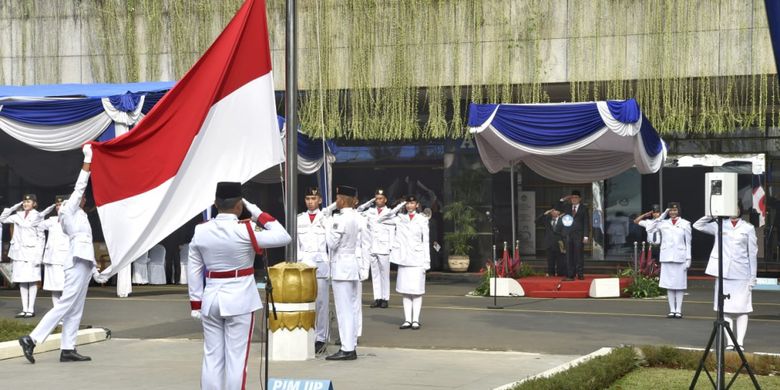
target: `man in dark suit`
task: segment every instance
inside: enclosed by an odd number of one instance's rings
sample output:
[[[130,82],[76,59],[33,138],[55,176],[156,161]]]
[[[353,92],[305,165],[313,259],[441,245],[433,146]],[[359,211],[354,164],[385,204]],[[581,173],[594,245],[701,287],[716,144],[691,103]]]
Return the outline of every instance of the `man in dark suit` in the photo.
[[[581,204],[581,193],[575,189],[569,196],[564,197],[561,201],[566,203],[562,206],[564,213],[571,217],[571,224],[566,241],[567,271],[567,278],[563,280],[574,280],[575,275],[580,280],[584,280],[584,260],[583,253],[584,245],[588,243],[588,238],[591,223],[589,213],[587,206]],[[568,219],[564,216],[563,221],[565,226]]]
[[[535,219],[537,223],[542,223],[545,230],[543,241],[543,247],[545,248],[547,256],[547,276],[566,276],[565,253],[564,239],[562,235],[563,230],[560,210],[556,208],[551,208]]]

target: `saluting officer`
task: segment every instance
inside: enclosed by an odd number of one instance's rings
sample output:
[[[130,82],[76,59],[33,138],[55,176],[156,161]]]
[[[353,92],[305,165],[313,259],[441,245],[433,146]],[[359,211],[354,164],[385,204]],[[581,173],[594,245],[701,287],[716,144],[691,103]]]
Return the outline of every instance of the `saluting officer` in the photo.
[[[374,302],[369,306],[373,308],[379,307],[382,308],[388,308],[389,304],[390,288],[390,261],[389,256],[392,242],[395,237],[395,225],[387,221],[379,221],[378,218],[384,214],[387,215],[390,211],[386,206],[388,200],[386,196],[384,188],[378,188],[375,192],[375,197],[369,203],[374,203],[375,207],[366,209],[362,214],[367,218],[369,233],[369,249],[368,254],[370,262]],[[360,207],[367,206],[367,203]],[[362,211],[359,207],[358,211]]]
[[[196,227],[189,249],[187,270],[192,318],[202,320],[204,336],[204,351],[201,380],[201,389],[244,389],[246,374],[246,366],[254,320],[254,312],[263,307],[254,277],[254,254],[261,248],[280,247],[289,243],[291,239],[283,226],[272,216],[263,212],[255,205],[243,199],[241,193],[241,182],[221,182],[217,184],[215,205],[219,213],[215,218]],[[245,207],[251,215],[251,222],[238,219]]]
[[[86,213],[83,209],[85,202],[84,195],[90,175],[92,152],[91,145],[87,144],[83,147],[84,161],[72,194],[60,209],[59,219],[63,232],[69,237],[69,255],[64,264],[64,282],[62,296],[52,309],[48,311],[30,334],[19,339],[24,355],[30,363],[35,363],[33,352],[35,345],[44,341],[58,324],[62,320],[62,332],[60,362],[90,361],[91,357],[80,355],[75,348],[77,335],[83,312],[84,304],[91,275],[97,274],[92,237],[92,230]]]
[[[7,224],[14,224],[13,236],[11,240],[8,256],[12,261],[13,278],[12,283],[19,283],[22,305],[22,309],[15,318],[29,318],[35,316],[35,302],[37,295],[37,284],[41,279],[40,267],[42,260],[45,242],[45,236],[39,226],[44,220],[45,216],[54,209],[54,204],[42,212],[37,212],[37,198],[35,194],[25,194],[22,201],[11,207],[4,209],[0,217],[0,223]],[[20,207],[23,210],[17,211]]]
[[[358,241],[360,230],[359,216],[353,208],[357,195],[357,188],[342,185],[336,187],[336,206],[341,212],[332,218],[332,224],[327,227],[326,238],[327,246],[330,252],[332,285],[338,324],[341,347],[338,352],[325,358],[329,360],[353,360],[357,359],[356,348],[358,327],[359,327],[356,307],[359,303],[358,288],[360,277],[360,265],[356,254],[359,249]]]
[[[312,267],[316,267],[317,288],[315,334],[315,352],[320,353],[324,351],[328,337],[329,327],[329,299],[330,289],[328,277],[330,273],[325,235],[325,227],[324,222],[327,218],[321,210],[322,198],[319,189],[315,187],[311,187],[306,190],[304,198],[307,211],[300,213],[297,218],[297,227],[298,235],[297,239],[298,255],[298,261]]]
[[[738,345],[742,348],[748,324],[748,313],[753,312],[752,301],[752,288],[756,285],[757,269],[757,238],[754,226],[740,218],[743,211],[740,203],[738,216],[734,216],[722,222],[722,234],[723,266],[722,271],[723,293],[730,298],[724,300],[724,308],[725,318],[736,335]],[[693,224],[693,228],[716,237],[705,272],[708,275],[718,278],[718,233],[717,220],[705,215]],[[716,280],[715,289],[714,311],[717,311],[717,300],[718,284]],[[733,350],[732,340],[727,337],[727,349]]]
[[[40,229],[48,232],[48,238],[46,242],[43,260],[44,268],[44,280],[43,289],[51,292],[53,306],[57,303],[62,294],[64,283],[64,265],[69,254],[69,238],[63,231],[59,219],[59,213],[64,202],[68,199],[68,195],[56,195],[55,200],[57,215],[50,217],[40,224]]]
[[[661,266],[659,286],[667,290],[668,299],[670,310],[667,318],[682,318],[682,304],[685,291],[687,287],[687,272],[691,264],[691,248],[692,232],[690,222],[679,216],[680,207],[678,202],[672,202],[659,218],[652,220],[648,227],[648,234],[655,233],[664,237],[660,244],[660,251],[659,258]]]

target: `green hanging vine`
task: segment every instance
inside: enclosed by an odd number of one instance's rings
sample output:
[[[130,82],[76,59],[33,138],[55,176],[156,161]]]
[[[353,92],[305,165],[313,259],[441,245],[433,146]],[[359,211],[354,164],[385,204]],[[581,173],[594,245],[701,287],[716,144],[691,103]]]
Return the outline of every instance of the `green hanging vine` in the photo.
[[[299,113],[302,129],[314,137],[383,141],[455,138],[467,135],[464,116],[467,102],[543,103],[551,101],[550,88],[568,87],[567,101],[636,98],[648,118],[663,133],[681,136],[730,132],[737,129],[778,125],[779,88],[771,56],[763,0],[642,0],[572,0],[561,3],[542,0],[487,1],[483,0],[309,0],[298,3],[299,88]],[[0,17],[11,21],[14,45],[0,44],[0,58],[12,57],[14,62],[0,61],[0,81],[20,83],[62,83],[60,62],[48,60],[58,53],[64,39],[81,39],[85,44],[81,49],[93,82],[120,82],[179,78],[194,64],[239,8],[244,0],[82,0],[54,11],[35,0],[0,0]],[[277,87],[283,86],[285,0],[266,0]],[[69,17],[77,20],[81,37],[63,36],[60,32]]]

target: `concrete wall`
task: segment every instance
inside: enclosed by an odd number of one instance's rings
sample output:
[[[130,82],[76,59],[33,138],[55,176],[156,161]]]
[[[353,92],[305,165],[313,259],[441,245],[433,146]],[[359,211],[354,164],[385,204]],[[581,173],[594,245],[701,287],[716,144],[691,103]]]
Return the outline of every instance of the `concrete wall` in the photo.
[[[663,1],[555,0],[486,0],[478,6],[482,19],[477,31],[440,40],[408,47],[410,55],[424,65],[427,52],[441,53],[443,77],[433,80],[424,72],[413,80],[415,85],[492,83],[496,71],[506,72],[510,83],[539,82],[543,83],[664,77],[697,77],[776,73],[762,0],[702,0],[674,3],[684,14],[676,21],[668,15],[660,19],[649,14],[668,3]],[[127,63],[127,52],[103,53],[96,51],[94,27],[97,23],[94,13],[86,12],[85,4],[99,4],[94,0],[71,1],[47,0],[0,0],[0,70],[0,84],[82,83],[131,81],[121,69],[110,81],[94,70],[108,62]],[[145,15],[137,12],[135,33],[137,45],[134,55],[138,65],[138,80],[170,80],[179,78],[173,60],[182,54],[173,50],[170,31],[159,37],[147,36]],[[328,1],[335,5],[327,15],[331,33],[319,43],[329,51],[333,72],[330,87],[350,88],[349,61],[349,36],[354,18],[346,9],[343,0]],[[277,89],[283,89],[284,49],[283,1],[269,1],[269,19]],[[311,39],[301,39],[301,87],[307,89],[317,84],[311,67],[316,63],[316,48]],[[375,87],[387,85],[387,67],[392,65],[385,54],[391,52],[393,45],[380,42],[374,50]],[[317,11],[321,17],[325,10],[314,7],[312,2],[301,2],[299,35],[310,36],[315,33]],[[161,63],[155,74],[149,74],[146,65],[150,56],[154,56]],[[147,42],[153,39],[163,40],[159,52],[149,54]],[[455,12],[449,21],[456,30],[469,27],[456,25],[465,12]],[[221,28],[221,18],[216,18],[210,31],[212,38]],[[462,59],[456,62],[447,60],[456,51]],[[420,20],[409,29],[422,29]],[[537,26],[531,34],[526,27],[530,24]],[[190,52],[187,57],[197,58],[198,52]],[[121,12],[116,25],[123,25]],[[469,2],[452,0],[457,4]]]

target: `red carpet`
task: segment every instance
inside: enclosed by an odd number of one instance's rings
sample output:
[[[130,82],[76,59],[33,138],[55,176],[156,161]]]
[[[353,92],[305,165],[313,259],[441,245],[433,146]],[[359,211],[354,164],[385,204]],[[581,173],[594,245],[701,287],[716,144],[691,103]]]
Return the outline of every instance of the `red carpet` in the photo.
[[[593,279],[600,278],[611,277],[604,275],[585,275],[585,280],[563,281],[561,277],[529,277],[517,279],[525,293],[525,297],[552,298],[587,298],[589,295],[590,284]],[[629,285],[632,279],[628,278],[620,278],[620,285],[621,291]]]

